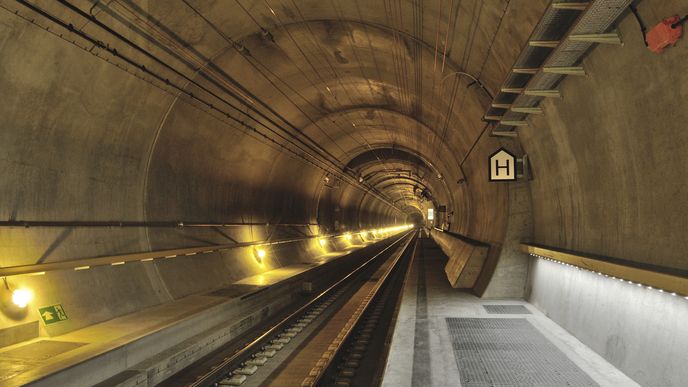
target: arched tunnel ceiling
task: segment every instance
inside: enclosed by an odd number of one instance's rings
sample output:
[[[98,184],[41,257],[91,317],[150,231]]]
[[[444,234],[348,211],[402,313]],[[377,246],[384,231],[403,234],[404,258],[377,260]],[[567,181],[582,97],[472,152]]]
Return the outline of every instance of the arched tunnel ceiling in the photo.
[[[87,82],[90,94],[84,94],[85,112],[68,103],[70,95],[56,76],[45,81],[61,92],[48,94],[63,117],[82,116],[81,126],[101,127],[135,106],[141,107],[132,120],[142,148],[130,152],[131,174],[107,183],[112,187],[133,186],[142,198],[126,217],[165,218],[298,220],[317,221],[321,199],[389,218],[403,208],[414,212],[428,203],[447,206],[457,214],[452,224],[456,229],[490,241],[490,223],[500,223],[497,214],[476,216],[489,200],[505,195],[499,187],[485,185],[481,178],[484,154],[500,144],[484,134],[487,127],[482,118],[491,95],[501,82],[549,1],[541,0],[484,1],[470,0],[425,3],[344,1],[214,1],[186,0],[178,2],[61,0],[57,2],[38,0],[20,3],[8,2],[6,10],[18,25],[27,46],[44,40],[56,46],[43,52],[48,59],[60,58],[53,68],[58,72],[80,67],[89,79],[72,74],[70,80]],[[402,160],[381,160],[357,171],[346,165],[363,152],[385,148],[401,149],[423,160],[425,167]],[[129,151],[124,140],[111,149],[92,141],[87,153],[110,157]],[[108,117],[91,113],[101,104],[108,106]],[[336,187],[323,181],[333,175],[344,184]],[[70,161],[60,168],[70,170]],[[133,199],[121,200],[122,207]]]
[[[141,252],[285,238],[297,232],[326,234],[385,227],[424,215],[429,206],[447,205],[446,214],[437,225],[499,247],[506,235],[508,211],[503,211],[508,195],[504,186],[487,183],[485,158],[502,144],[486,134],[484,112],[549,1],[542,0],[453,0],[425,2],[342,0],[228,0],[224,1],[68,0],[0,0],[0,69],[0,87],[13,97],[0,106],[4,129],[0,135],[7,150],[0,163],[7,176],[0,188],[5,199],[0,207],[3,219],[78,222],[112,221],[238,224],[231,232],[213,229],[131,228],[112,230],[75,227],[13,229],[0,234],[2,266],[35,264],[39,259],[54,262]],[[134,284],[120,300],[115,292],[102,295],[119,307],[107,316],[90,313],[85,325],[175,298],[219,288],[245,274],[229,254],[159,264],[144,272],[129,264],[99,280],[103,289],[118,289],[122,278]],[[73,294],[89,294],[91,282],[74,283]],[[351,162],[364,154],[376,156],[363,163]],[[123,305],[121,299],[141,301],[139,305]],[[490,259],[494,263],[500,252],[495,249]],[[136,288],[150,289],[150,294],[140,294]]]
[[[394,2],[246,1],[210,2],[188,0],[180,3],[143,3],[123,1],[75,3],[131,37],[145,39],[147,48],[159,56],[198,69],[194,80],[206,90],[191,85],[186,89],[214,100],[212,94],[229,90],[234,95],[228,99],[264,112],[265,116],[251,119],[258,125],[286,124],[290,132],[302,138],[327,163],[340,167],[362,149],[386,146],[401,146],[430,159],[439,173],[451,182],[463,179],[463,171],[458,167],[484,131],[481,118],[491,93],[499,84],[530,29],[516,26],[520,24],[534,25],[547,1],[528,2],[529,7],[518,7],[519,1],[464,1],[422,4]],[[451,201],[448,187],[441,190],[443,202]]]
[[[360,180],[366,182],[382,192],[388,197],[392,198],[395,203],[401,200],[421,201],[425,200],[438,201],[433,196],[434,187],[439,187],[435,191],[444,204],[450,197],[448,188],[441,174],[437,169],[422,158],[403,149],[395,148],[372,148],[359,154],[348,162],[346,167],[360,176]],[[419,204],[412,206],[419,209]]]

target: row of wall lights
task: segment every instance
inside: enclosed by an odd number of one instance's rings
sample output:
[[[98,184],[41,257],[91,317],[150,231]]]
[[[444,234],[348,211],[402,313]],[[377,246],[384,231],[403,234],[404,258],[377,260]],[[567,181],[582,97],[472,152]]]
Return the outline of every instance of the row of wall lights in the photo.
[[[659,292],[659,293],[668,294],[675,297],[679,295],[674,292],[669,292],[663,289],[659,288],[655,288],[651,286],[612,276],[597,271],[591,270],[574,265],[551,258],[532,253],[528,255],[548,261],[556,263],[579,270],[583,270],[602,276],[611,280],[618,280],[623,283],[642,288],[649,290],[655,290]],[[688,296],[681,296],[685,299],[688,300]]]
[[[18,288],[11,291],[11,302],[17,307],[22,309],[27,307],[33,298],[33,291],[23,288]],[[362,231],[357,234],[362,238],[367,238],[370,233],[375,238],[379,238],[391,233],[398,232],[403,230],[410,229],[413,225],[405,225],[366,231]],[[253,247],[253,256],[259,264],[262,264],[264,259],[267,255],[267,251],[260,246]],[[353,233],[346,233],[339,236],[348,241],[353,241]],[[319,238],[319,245],[324,248],[327,243],[327,238]],[[90,266],[80,266],[73,269],[77,271],[90,269]],[[110,264],[114,266],[122,265],[126,262],[116,262]],[[5,277],[4,279],[6,290],[11,290]],[[153,261],[152,257],[141,261]],[[39,273],[44,275],[44,272]]]

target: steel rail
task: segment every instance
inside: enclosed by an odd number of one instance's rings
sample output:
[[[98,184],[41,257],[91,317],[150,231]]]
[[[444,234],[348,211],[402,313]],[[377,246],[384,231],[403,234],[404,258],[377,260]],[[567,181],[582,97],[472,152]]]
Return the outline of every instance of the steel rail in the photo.
[[[284,327],[322,299],[326,297],[352,277],[360,272],[367,267],[382,254],[416,231],[412,229],[402,235],[388,246],[331,286],[321,292],[314,298],[306,304],[284,318],[271,328],[259,336],[248,343],[234,354],[217,365],[210,371],[204,375],[198,377],[195,382],[189,385],[189,387],[204,387],[213,386],[220,379],[229,372],[234,364],[239,360],[245,357],[249,357],[252,352],[256,350]]]
[[[316,386],[320,380],[325,374],[327,369],[331,366],[332,362],[354,330],[361,318],[365,313],[376,298],[386,282],[388,278],[397,266],[403,256],[408,250],[410,243],[415,239],[412,237],[408,239],[401,252],[395,259],[388,270],[382,275],[361,305],[344,327],[340,333],[342,335],[337,337],[338,345],[331,355],[323,357],[319,360],[325,360],[324,364],[315,366],[301,385],[302,387],[312,386]],[[415,229],[403,236],[419,232]]]

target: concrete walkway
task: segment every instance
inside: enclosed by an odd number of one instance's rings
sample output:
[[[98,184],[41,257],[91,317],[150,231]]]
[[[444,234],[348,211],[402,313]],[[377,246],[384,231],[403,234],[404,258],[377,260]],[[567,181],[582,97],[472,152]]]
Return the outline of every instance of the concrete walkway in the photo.
[[[102,379],[103,375],[114,375],[127,370],[113,379],[131,384],[162,381],[166,377],[239,334],[250,326],[243,323],[248,318],[254,323],[265,317],[269,309],[271,314],[288,303],[292,294],[297,294],[301,284],[290,285],[295,289],[285,288],[275,294],[263,294],[243,301],[244,297],[303,275],[310,270],[341,257],[366,245],[352,245],[347,250],[323,254],[317,262],[291,265],[248,277],[229,286],[206,294],[189,296],[54,337],[42,337],[0,348],[0,386],[17,386],[41,381],[37,384],[54,385],[65,383],[75,386],[89,386]],[[151,378],[150,369],[155,369],[155,376]]]
[[[406,283],[382,385],[390,387],[417,386],[582,386],[637,386],[637,384],[545,316],[529,303],[518,300],[483,300],[469,293],[450,287],[444,273],[447,258],[433,240],[424,238],[419,240],[418,250]]]

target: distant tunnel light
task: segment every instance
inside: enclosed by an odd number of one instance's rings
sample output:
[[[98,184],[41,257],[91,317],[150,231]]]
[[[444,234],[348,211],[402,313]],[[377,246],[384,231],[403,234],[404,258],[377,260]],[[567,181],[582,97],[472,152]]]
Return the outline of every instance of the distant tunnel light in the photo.
[[[25,308],[28,304],[33,298],[32,292],[26,289],[17,289],[12,292],[12,302],[20,308]]]
[[[322,238],[318,240],[320,247],[325,247],[327,243],[327,240],[323,238]]]
[[[346,233],[345,235],[344,233],[344,238],[348,241],[350,241],[354,238],[353,237],[351,233]]]
[[[266,251],[262,249],[257,249],[256,253],[258,258],[262,259],[265,258],[266,254]]]
[[[361,230],[360,235],[362,238],[366,238],[368,234],[368,232],[366,231],[362,231]]]
[[[432,208],[428,208],[427,219],[428,220],[434,220],[434,209]]]

